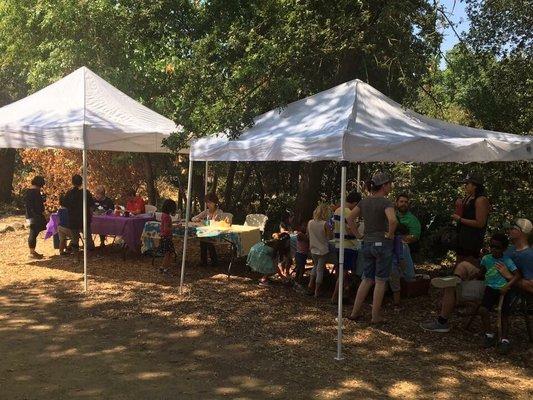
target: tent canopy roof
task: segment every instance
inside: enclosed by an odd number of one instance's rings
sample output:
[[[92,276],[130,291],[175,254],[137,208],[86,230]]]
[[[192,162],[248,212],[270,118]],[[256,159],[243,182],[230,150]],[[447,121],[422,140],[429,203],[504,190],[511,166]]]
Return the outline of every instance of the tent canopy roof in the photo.
[[[82,67],[60,80],[29,96],[0,109],[0,147],[19,148],[58,148],[141,152],[167,152],[160,142],[178,129],[175,123],[137,102],[101,78],[86,67]]]
[[[353,80],[306,98],[289,104],[284,108],[277,108],[257,117],[253,126],[245,130],[237,140],[229,140],[223,133],[197,140],[191,147],[191,154],[194,160],[203,161],[310,161],[327,160],[361,162],[379,161],[434,162],[474,162],[532,160],[532,136],[523,136],[471,128],[426,117],[403,107],[369,85],[359,80]]]

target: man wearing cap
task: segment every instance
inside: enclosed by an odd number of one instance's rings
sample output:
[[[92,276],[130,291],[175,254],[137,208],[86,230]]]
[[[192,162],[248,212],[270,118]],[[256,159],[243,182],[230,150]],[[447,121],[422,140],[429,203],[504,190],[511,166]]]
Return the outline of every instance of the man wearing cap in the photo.
[[[352,312],[348,318],[352,320],[361,319],[363,303],[370,290],[374,285],[371,323],[378,324],[384,321],[381,315],[381,306],[392,268],[393,248],[393,242],[397,221],[393,202],[386,198],[391,191],[393,180],[384,172],[376,172],[367,186],[371,195],[363,199],[351,212],[347,220],[352,232],[363,239],[362,253],[364,266],[362,280],[357,292]],[[361,215],[365,224],[364,237],[359,232],[359,226],[358,219]]]
[[[509,230],[509,234],[512,244],[504,254],[511,258],[520,272],[521,278],[515,283],[515,287],[527,292],[533,293],[533,248],[529,247],[528,236],[533,230],[533,225],[529,219],[521,218],[515,221],[511,226]],[[503,265],[495,265],[499,271],[507,280],[511,280],[513,276],[511,272]]]
[[[451,315],[456,304],[456,286],[463,281],[483,280],[483,275],[480,266],[480,253],[483,245],[490,206],[488,199],[484,194],[483,181],[478,177],[468,174],[463,181],[466,198],[456,201],[456,211],[451,217],[457,224],[456,265],[452,276],[434,278],[431,282],[433,286],[443,289],[442,306],[438,318],[420,325],[424,330],[443,333],[449,332],[449,325],[448,320]]]

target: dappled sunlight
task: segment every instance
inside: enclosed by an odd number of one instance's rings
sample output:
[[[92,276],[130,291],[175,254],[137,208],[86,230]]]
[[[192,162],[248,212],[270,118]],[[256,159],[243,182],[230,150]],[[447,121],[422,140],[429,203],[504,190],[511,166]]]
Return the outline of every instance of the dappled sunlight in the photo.
[[[419,385],[408,381],[401,381],[392,385],[388,391],[388,395],[393,398],[406,399],[404,398],[414,399],[418,398],[422,392],[422,390]]]
[[[457,330],[446,336],[435,337],[419,331],[417,318],[431,307],[431,301],[406,300],[406,313],[401,317],[390,313],[388,326],[376,329],[367,323],[344,322],[344,362],[334,361],[337,338],[336,309],[326,298],[315,300],[277,282],[270,288],[258,288],[257,277],[238,264],[229,280],[223,269],[193,268],[187,271],[185,295],[178,295],[179,275],[161,277],[147,259],[132,259],[125,262],[110,249],[109,254],[90,267],[90,284],[88,293],[82,293],[82,271],[76,263],[60,265],[54,260],[13,266],[2,262],[6,256],[0,252],[0,350],[4,356],[0,372],[9,377],[11,398],[24,398],[29,391],[42,393],[42,398],[110,398],[115,397],[158,398],[208,398],[306,398],[329,399],[376,398],[458,398],[485,395],[492,398],[504,398],[531,391],[533,385],[516,360],[502,361],[491,352],[489,369],[486,354],[479,350],[477,339]]]

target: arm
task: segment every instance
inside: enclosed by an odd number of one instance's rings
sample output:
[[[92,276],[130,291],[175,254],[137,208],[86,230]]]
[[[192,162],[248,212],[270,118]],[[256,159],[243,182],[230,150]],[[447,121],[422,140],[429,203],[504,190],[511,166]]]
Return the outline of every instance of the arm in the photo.
[[[329,223],[325,223],[324,226],[324,230],[325,234],[328,239],[332,239],[334,235],[332,230],[328,224]]]
[[[410,222],[408,227],[409,229],[409,234],[404,236],[404,242],[408,244],[416,243],[419,239],[421,234],[421,225],[418,219],[414,217],[413,218]]]
[[[357,218],[361,215],[361,210],[357,205],[350,213],[347,218],[347,222],[350,229],[353,234],[359,239],[363,238],[362,237],[359,233],[358,229],[359,223],[357,222]]]
[[[387,239],[393,239],[398,223],[396,216],[395,211],[393,207],[389,207],[385,209],[385,214],[387,218],[389,227],[388,232],[386,232],[385,237]]]
[[[487,222],[489,211],[489,203],[486,197],[483,196],[476,199],[475,204],[475,208],[476,218],[475,220],[465,219],[456,214],[451,217],[463,225],[475,228],[484,228]]]
[[[517,270],[516,270],[512,272],[512,274],[513,276],[511,280],[508,281],[506,285],[501,288],[500,291],[501,293],[505,293],[519,280],[520,276]]]
[[[191,221],[194,222],[201,222],[206,216],[208,211],[206,210],[204,210],[197,215],[192,217]]]

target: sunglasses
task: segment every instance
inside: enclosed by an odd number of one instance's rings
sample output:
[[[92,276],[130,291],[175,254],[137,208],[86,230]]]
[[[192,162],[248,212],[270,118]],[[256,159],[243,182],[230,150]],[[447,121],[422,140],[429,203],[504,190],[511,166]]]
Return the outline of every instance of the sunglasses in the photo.
[[[489,247],[492,249],[498,250],[499,248],[499,250],[503,249],[503,246],[501,244],[495,243],[490,243]]]

